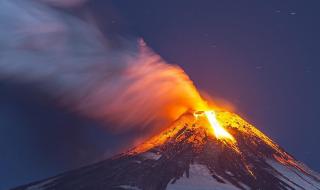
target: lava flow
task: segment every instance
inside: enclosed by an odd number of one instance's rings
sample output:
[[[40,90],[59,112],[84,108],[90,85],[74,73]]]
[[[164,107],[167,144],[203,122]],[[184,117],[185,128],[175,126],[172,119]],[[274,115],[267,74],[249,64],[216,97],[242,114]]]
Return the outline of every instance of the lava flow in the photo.
[[[216,115],[215,111],[211,110],[207,111],[198,111],[194,113],[194,116],[198,119],[199,117],[204,115],[207,119],[209,123],[209,126],[216,138],[222,140],[228,140],[234,142],[235,140],[233,136],[222,126],[221,126],[216,117]]]

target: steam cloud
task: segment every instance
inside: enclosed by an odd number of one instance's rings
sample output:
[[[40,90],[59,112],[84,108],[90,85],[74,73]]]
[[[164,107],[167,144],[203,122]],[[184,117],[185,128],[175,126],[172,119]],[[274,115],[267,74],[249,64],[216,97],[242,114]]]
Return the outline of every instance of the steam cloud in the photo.
[[[176,118],[182,113],[189,109],[197,109],[203,107],[204,103],[192,82],[180,67],[166,63],[161,57],[154,53],[141,41],[127,42],[128,46],[120,50],[112,48],[108,43],[108,39],[102,35],[95,26],[60,10],[50,7],[52,3],[63,6],[75,5],[83,0],[64,1],[48,0],[0,0],[0,79],[13,81],[39,87],[71,109],[87,116],[102,120],[117,122],[124,130],[137,125],[142,129],[149,124],[163,124]]]

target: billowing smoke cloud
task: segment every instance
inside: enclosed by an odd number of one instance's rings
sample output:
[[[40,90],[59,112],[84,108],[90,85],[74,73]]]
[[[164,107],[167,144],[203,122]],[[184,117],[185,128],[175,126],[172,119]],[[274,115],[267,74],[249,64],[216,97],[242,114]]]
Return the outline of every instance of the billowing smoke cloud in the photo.
[[[134,40],[126,42],[126,47],[121,49],[114,49],[108,42],[108,38],[101,34],[98,29],[91,24],[49,6],[42,0],[0,0],[0,79],[4,79],[35,86],[49,93],[52,97],[56,98],[65,106],[84,115],[102,120],[117,122],[122,129],[140,125],[143,128],[149,124],[163,124],[176,118],[182,113],[189,109],[201,109],[205,104],[191,81],[181,68],[175,65],[168,64],[146,46],[142,40]],[[57,3],[70,1],[54,1]]]

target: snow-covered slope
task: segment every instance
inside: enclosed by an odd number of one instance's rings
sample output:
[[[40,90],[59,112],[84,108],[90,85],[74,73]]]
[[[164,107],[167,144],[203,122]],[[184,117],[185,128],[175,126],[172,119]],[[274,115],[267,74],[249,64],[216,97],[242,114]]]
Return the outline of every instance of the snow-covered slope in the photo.
[[[229,183],[221,183],[212,177],[211,173],[207,167],[203,165],[197,164],[191,164],[190,167],[189,172],[189,176],[186,175],[186,173],[179,179],[177,181],[169,183],[167,187],[167,190],[222,190],[220,189],[229,190],[236,190],[240,188],[238,188]],[[247,188],[249,188],[244,185],[242,186]]]

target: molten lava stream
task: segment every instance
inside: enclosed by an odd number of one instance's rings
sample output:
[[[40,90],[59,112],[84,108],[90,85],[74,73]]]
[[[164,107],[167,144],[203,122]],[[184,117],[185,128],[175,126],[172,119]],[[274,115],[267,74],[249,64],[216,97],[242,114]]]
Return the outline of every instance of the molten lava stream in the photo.
[[[194,113],[194,116],[198,119],[199,116],[205,116],[210,126],[209,128],[212,133],[217,139],[222,140],[227,140],[233,142],[235,142],[235,140],[233,136],[225,129],[224,128],[218,121],[216,117],[216,113],[212,110],[207,110],[209,111],[198,111]]]
[[[225,129],[221,126],[216,118],[216,115],[214,111],[205,111],[205,114],[209,122],[214,134],[215,135],[217,139],[228,139],[232,141],[235,141],[234,137]]]

